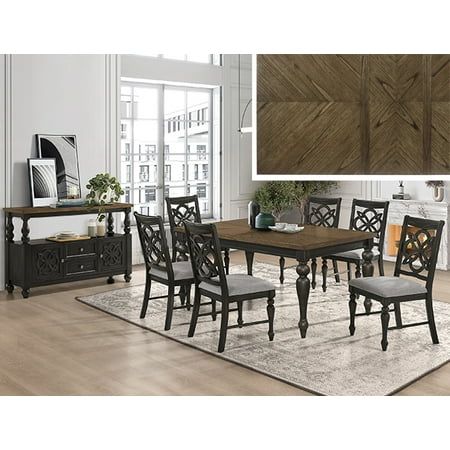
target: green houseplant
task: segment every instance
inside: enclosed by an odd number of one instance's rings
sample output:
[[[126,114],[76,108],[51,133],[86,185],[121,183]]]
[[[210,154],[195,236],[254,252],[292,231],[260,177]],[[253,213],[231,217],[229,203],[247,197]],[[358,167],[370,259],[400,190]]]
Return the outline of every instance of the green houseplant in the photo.
[[[264,229],[275,224],[275,220],[279,220],[282,213],[292,207],[295,197],[295,184],[290,181],[271,181],[266,183],[257,190],[255,194],[255,199],[260,206],[261,211],[256,218],[256,228]]]
[[[97,220],[99,223],[103,222],[106,216],[104,206],[112,202],[116,202],[124,192],[118,180],[107,173],[100,173],[90,179],[86,187],[89,191],[86,198],[86,202],[88,206],[99,206]],[[102,226],[104,232],[104,223]],[[96,234],[102,235],[101,232]]]

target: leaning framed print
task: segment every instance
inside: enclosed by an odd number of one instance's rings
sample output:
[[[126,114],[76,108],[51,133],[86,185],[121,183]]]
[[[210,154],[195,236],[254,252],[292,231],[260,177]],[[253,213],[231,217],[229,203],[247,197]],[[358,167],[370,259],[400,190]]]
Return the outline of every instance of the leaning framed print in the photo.
[[[79,166],[77,148],[77,141],[75,135],[60,135],[36,134],[37,142],[38,154],[40,158],[55,158],[56,162],[56,172],[58,195],[59,199],[77,199],[81,198],[81,189],[79,171]]]
[[[30,185],[30,192],[33,207],[40,206],[48,206],[54,204],[58,201],[57,183],[56,176],[56,162],[55,158],[28,158],[28,169]]]

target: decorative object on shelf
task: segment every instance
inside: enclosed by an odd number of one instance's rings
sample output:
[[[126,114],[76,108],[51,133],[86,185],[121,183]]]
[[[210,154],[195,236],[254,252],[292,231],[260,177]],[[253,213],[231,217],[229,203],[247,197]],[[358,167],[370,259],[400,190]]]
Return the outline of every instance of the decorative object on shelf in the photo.
[[[38,154],[40,158],[56,158],[56,174],[58,193],[58,199],[77,199],[81,198],[81,191],[76,135],[58,135],[36,134],[37,142]]]
[[[62,237],[58,235],[54,235],[56,236],[50,236],[45,239],[49,241],[64,243],[65,242],[70,242],[86,240],[91,239],[91,237],[86,235],[78,235],[70,237]]]
[[[99,237],[104,237],[106,233],[106,227],[104,222],[103,222],[99,219],[96,225],[96,236]]]
[[[55,205],[49,205],[57,208],[62,207],[75,207],[84,206],[85,204],[85,200],[83,199],[61,199],[57,201]]]
[[[42,206],[48,206],[56,203],[58,199],[56,176],[56,162],[54,158],[28,158],[28,167],[31,199],[33,207]]]
[[[86,200],[88,206],[99,206],[99,211],[97,219],[100,225],[105,218],[105,213],[104,206],[111,203],[118,201],[120,197],[124,192],[118,180],[110,175],[109,173],[100,173],[90,179],[86,187],[90,191],[87,195]],[[97,226],[97,236],[100,236],[99,231],[102,232],[101,227]]]
[[[94,219],[90,219],[88,222],[88,236],[91,237],[96,237],[97,229],[97,225],[95,220]]]
[[[255,229],[260,230],[271,230],[268,228],[275,225],[275,218],[272,214],[263,212],[261,212],[256,216],[255,223]]]
[[[393,199],[400,200],[408,200],[411,198],[409,194],[405,193],[404,188],[404,183],[403,181],[399,181],[398,192],[397,194],[393,194],[392,197]]]
[[[256,217],[260,212],[260,207],[258,203],[253,200],[249,202],[248,207],[248,223],[250,227],[251,228],[255,228],[255,223]]]
[[[296,181],[291,183],[295,184],[294,196],[294,203],[297,207],[299,211],[300,217],[299,224],[303,226],[306,222],[306,207],[309,196],[323,195],[328,193],[337,187],[338,183],[334,181]]]
[[[433,200],[436,202],[442,202],[444,198],[444,194],[445,182],[441,180],[439,181],[428,181],[426,182],[426,186],[432,188],[433,190]]]

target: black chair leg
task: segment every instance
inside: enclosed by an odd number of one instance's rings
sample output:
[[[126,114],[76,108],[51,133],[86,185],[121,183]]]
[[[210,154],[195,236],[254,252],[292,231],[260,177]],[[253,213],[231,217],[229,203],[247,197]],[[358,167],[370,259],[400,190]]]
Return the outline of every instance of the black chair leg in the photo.
[[[439,344],[439,341],[435,322],[433,309],[432,302],[432,298],[430,297],[426,299],[426,307],[428,323],[432,339],[433,344]]]
[[[174,288],[173,286],[169,286],[168,294],[167,309],[166,313],[165,330],[166,331],[170,330],[172,321],[173,310],[174,302]]]
[[[227,333],[228,323],[229,308],[228,301],[227,301],[222,302],[221,322],[220,335],[218,348],[218,352],[221,353],[224,351]]]
[[[185,286],[186,300],[186,307],[187,311],[190,311],[191,307],[191,303],[190,299],[191,293],[191,289],[192,285],[187,285]]]
[[[237,323],[239,328],[242,328],[244,322],[243,321],[243,305],[242,301],[238,301],[237,304],[238,312],[238,316]]]
[[[311,286],[314,290],[316,286],[316,278],[317,266],[317,262],[316,258],[313,258],[311,262],[311,275],[312,277]]]
[[[353,336],[355,332],[355,316],[357,303],[356,302],[356,295],[352,290],[350,293],[349,307],[350,315],[350,323],[349,327],[350,335]]]
[[[394,310],[396,325],[397,328],[402,328],[401,308],[400,302],[396,302],[394,305]]]
[[[195,290],[194,298],[194,302],[190,325],[188,333],[188,337],[193,337],[194,335],[197,322],[200,308],[200,301],[201,297],[199,292],[197,288]]]
[[[386,351],[388,344],[387,335],[390,316],[389,313],[389,305],[383,305],[382,308],[381,316],[382,330],[382,338],[381,342],[382,350]]]
[[[280,257],[279,260],[280,274],[279,278],[280,284],[283,284],[284,282],[284,273],[285,263],[285,259],[284,257]]]
[[[378,258],[378,262],[379,272],[380,276],[384,276],[384,265],[383,256],[381,253]]]
[[[271,341],[273,341],[274,337],[274,330],[273,326],[275,309],[274,304],[274,298],[273,296],[268,298],[267,303],[267,312],[269,323],[269,329],[268,334],[270,342]]]
[[[332,259],[333,270],[334,274],[336,283],[340,283],[340,276],[338,268],[338,264],[337,260]]]
[[[348,261],[347,263],[347,268],[348,280],[349,282],[352,278],[351,273],[351,265]]]
[[[212,320],[215,321],[216,321],[217,315],[216,304],[216,300],[213,300],[212,298],[211,302],[212,312],[211,310]]]
[[[186,301],[186,291],[185,286],[180,286],[179,294],[181,305],[184,306]]]
[[[140,316],[141,319],[145,318],[149,300],[151,288],[151,279],[147,274],[146,281],[143,303],[141,311]]]
[[[323,292],[326,292],[327,286],[326,282],[327,276],[328,267],[327,266],[327,261],[324,257],[322,260],[322,280],[323,278],[322,288]]]

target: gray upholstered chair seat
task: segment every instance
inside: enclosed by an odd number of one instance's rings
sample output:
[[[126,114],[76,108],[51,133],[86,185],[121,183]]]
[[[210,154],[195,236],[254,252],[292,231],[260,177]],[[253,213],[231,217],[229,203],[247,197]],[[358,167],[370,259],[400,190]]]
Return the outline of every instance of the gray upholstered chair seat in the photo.
[[[349,286],[358,289],[368,292],[380,297],[390,298],[421,294],[426,294],[427,291],[425,287],[413,281],[404,278],[396,277],[380,276],[382,277],[370,277],[354,279],[349,281]]]
[[[229,296],[244,295],[259,292],[265,292],[275,290],[275,286],[270,282],[263,279],[243,274],[232,274],[230,275],[226,275]],[[221,296],[221,290],[220,286],[204,282],[199,283],[199,288],[216,294]]]
[[[332,257],[343,258],[358,260],[363,260],[362,255],[364,249],[355,249],[357,250],[352,250],[335,254],[332,255]],[[373,248],[372,250],[374,257],[376,257],[380,254],[377,248]]]
[[[193,279],[192,265],[190,261],[182,261],[180,262],[176,262],[172,263],[174,276],[174,280],[180,280]],[[157,267],[152,267],[150,273],[154,275],[164,279],[168,279],[167,272],[161,269],[155,268]]]

